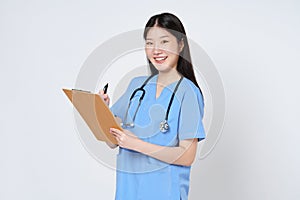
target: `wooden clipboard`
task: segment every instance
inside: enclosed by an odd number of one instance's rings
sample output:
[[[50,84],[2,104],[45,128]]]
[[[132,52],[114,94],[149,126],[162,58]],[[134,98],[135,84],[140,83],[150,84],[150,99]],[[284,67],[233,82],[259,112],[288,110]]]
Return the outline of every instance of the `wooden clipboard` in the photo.
[[[63,89],[64,92],[84,120],[87,124],[96,138],[101,141],[106,141],[115,144],[117,144],[115,137],[110,133],[109,128],[116,128],[122,130],[121,126],[119,125],[114,116],[110,110],[101,97],[97,94],[91,93],[91,92],[73,89],[74,90],[67,89]]]

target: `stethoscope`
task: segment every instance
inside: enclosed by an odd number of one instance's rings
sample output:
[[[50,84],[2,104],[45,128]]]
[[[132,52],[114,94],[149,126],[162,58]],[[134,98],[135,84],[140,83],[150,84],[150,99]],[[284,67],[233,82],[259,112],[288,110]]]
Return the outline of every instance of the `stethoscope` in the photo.
[[[145,86],[148,82],[154,75],[152,75],[146,79],[142,86],[134,90],[129,100],[129,102],[124,119],[124,122],[120,123],[123,128],[132,128],[135,126],[134,122],[138,111],[142,101],[144,97],[146,92],[144,88]],[[176,86],[172,94],[164,120],[160,123],[160,130],[162,133],[166,133],[169,129],[168,118],[169,112],[176,92],[183,78],[184,77],[181,77]],[[132,100],[137,92],[138,92],[141,91],[142,93],[139,99],[139,102],[136,110],[135,110],[133,118],[131,122],[129,122],[127,121],[128,113]]]

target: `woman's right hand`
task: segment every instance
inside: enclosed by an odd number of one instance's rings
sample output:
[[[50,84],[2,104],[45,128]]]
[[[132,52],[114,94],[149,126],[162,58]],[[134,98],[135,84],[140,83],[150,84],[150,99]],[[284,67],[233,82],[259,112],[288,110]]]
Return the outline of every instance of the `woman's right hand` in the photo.
[[[98,93],[98,94],[104,101],[107,105],[108,106],[109,106],[110,100],[109,96],[107,95],[109,94],[104,94],[104,91],[102,90],[101,89]]]

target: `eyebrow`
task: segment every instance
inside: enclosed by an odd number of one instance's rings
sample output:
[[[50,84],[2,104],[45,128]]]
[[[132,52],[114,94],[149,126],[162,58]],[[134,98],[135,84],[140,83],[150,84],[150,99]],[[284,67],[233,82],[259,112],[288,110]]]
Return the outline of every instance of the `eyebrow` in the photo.
[[[160,37],[161,38],[165,38],[170,36],[165,35]],[[154,40],[151,38],[146,38],[146,40]]]

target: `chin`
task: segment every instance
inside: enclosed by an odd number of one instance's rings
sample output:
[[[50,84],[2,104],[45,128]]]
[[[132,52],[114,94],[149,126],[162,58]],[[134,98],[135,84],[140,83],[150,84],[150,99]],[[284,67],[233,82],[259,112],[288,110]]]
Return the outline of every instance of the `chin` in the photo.
[[[160,63],[162,64],[158,63],[154,62],[156,61],[151,61],[152,65],[159,71],[167,71],[171,69],[170,65],[169,64],[165,62],[166,63]]]
[[[160,72],[167,72],[171,70],[172,68],[168,66],[158,65],[154,65],[155,68]]]

